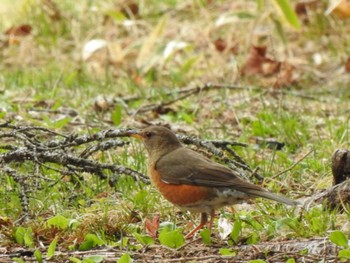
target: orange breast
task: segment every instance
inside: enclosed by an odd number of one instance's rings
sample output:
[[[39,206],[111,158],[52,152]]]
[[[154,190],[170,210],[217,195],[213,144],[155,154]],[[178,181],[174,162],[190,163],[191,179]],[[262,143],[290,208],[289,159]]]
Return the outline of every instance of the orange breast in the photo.
[[[153,165],[150,165],[148,171],[150,178],[152,182],[163,196],[169,201],[174,204],[178,206],[189,206],[197,203],[203,200],[208,199],[211,195],[211,189],[207,187],[198,186],[192,185],[181,185],[164,183],[161,179],[160,173],[154,169]]]

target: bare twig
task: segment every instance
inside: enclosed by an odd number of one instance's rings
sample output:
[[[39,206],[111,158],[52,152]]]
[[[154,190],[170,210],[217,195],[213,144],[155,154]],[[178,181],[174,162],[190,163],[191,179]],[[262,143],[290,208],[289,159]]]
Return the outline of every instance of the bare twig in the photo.
[[[280,172],[269,178],[270,180],[275,179],[281,175],[291,170],[302,161],[307,157],[313,152],[315,151],[312,149],[295,162],[289,167],[286,169]]]

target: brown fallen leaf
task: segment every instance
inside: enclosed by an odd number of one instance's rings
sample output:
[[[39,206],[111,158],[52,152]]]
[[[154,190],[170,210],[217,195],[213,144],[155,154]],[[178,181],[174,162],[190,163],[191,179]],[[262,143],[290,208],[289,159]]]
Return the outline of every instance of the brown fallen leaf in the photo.
[[[231,44],[224,40],[225,39],[219,38],[213,42],[216,50],[221,53],[227,50],[228,50],[229,53],[233,54],[237,54],[238,52],[238,44],[234,42],[231,43]]]
[[[321,1],[317,0],[302,0],[295,4],[294,9],[296,13],[300,19],[304,24],[307,24],[309,22],[308,11],[316,9],[319,3],[320,5]]]
[[[222,52],[227,48],[227,44],[226,41],[221,38],[216,39],[214,42],[213,41],[215,47],[218,52]]]
[[[267,49],[266,46],[253,46],[250,51],[250,53],[246,62],[242,68],[241,73],[243,75],[249,76],[259,74],[264,76],[268,76],[276,73],[279,72],[281,66],[281,62],[276,61],[267,57],[266,54]]]
[[[345,65],[345,71],[348,73],[350,73],[350,57],[349,57],[346,62]]]
[[[131,18],[136,17],[139,15],[139,7],[137,3],[131,0],[127,1],[126,1],[122,4],[121,11],[127,18]]]
[[[286,62],[284,62],[281,67],[280,70],[279,74],[277,74],[277,78],[274,84],[273,83],[273,88],[279,88],[283,87],[288,86],[294,83],[296,80],[294,72],[295,68],[294,66]]]
[[[145,224],[145,228],[147,233],[153,238],[157,238],[160,218],[160,216],[159,214],[155,214],[153,218],[151,220],[147,218],[146,217]]]
[[[30,34],[32,30],[32,27],[30,25],[26,24],[24,24],[17,26],[13,26],[5,31],[4,34],[10,36],[26,36]]]

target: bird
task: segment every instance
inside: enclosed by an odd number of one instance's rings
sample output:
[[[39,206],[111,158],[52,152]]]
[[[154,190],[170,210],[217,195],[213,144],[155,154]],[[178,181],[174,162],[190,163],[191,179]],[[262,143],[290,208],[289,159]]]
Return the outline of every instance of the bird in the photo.
[[[191,238],[208,223],[208,216],[211,216],[209,223],[209,230],[211,231],[216,210],[225,206],[232,205],[243,202],[250,199],[260,197],[288,205],[295,206],[298,202],[285,197],[270,192],[256,185],[241,179],[236,172],[224,166],[181,144],[175,133],[163,126],[150,126],[143,129],[129,131],[128,136],[141,139],[148,153],[148,174],[152,184],[156,187],[163,197],[176,206],[182,209],[201,214],[200,224],[187,234],[185,238]]]

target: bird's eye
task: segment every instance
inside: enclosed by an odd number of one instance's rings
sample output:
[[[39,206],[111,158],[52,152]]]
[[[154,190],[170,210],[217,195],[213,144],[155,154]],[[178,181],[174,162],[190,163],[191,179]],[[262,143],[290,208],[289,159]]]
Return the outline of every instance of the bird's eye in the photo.
[[[145,131],[145,136],[148,138],[152,137],[153,134],[151,132],[147,131],[146,133]]]

